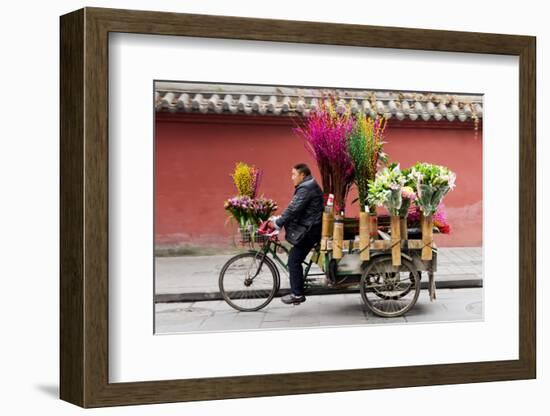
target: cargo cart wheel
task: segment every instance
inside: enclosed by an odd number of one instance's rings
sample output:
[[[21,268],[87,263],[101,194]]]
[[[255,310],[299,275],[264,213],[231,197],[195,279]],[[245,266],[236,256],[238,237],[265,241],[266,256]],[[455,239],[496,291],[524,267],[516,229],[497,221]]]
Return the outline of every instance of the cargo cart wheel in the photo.
[[[414,287],[414,281],[415,277],[414,273],[409,273],[409,279],[413,284],[409,285],[402,285],[403,291],[404,292],[393,294],[389,296],[383,291],[378,290],[378,287],[373,288],[376,295],[383,299],[389,299],[393,297],[403,297],[407,295],[415,286]],[[382,277],[377,275],[376,280],[377,278],[376,283],[380,283]],[[422,273],[418,272],[419,276],[420,281],[421,279],[421,274]]]
[[[392,266],[392,255],[385,255],[373,258],[370,262],[367,267],[363,272],[361,277],[360,288],[362,299],[372,312],[381,317],[397,317],[403,315],[413,307],[417,300],[420,292],[420,278],[419,273],[413,263],[403,257],[401,260],[401,266]]]

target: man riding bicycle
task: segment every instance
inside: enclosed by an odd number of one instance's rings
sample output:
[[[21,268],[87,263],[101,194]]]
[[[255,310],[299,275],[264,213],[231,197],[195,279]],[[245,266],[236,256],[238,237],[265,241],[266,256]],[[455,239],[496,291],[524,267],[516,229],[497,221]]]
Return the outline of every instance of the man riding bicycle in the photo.
[[[270,217],[268,225],[276,229],[285,228],[285,239],[293,245],[289,253],[288,264],[290,278],[291,292],[280,299],[286,304],[298,304],[305,301],[304,290],[304,283],[302,263],[316,243],[321,240],[322,217],[324,205],[323,191],[319,185],[312,176],[309,167],[303,163],[299,163],[292,168],[291,179],[294,185],[294,195],[290,203],[281,215]]]

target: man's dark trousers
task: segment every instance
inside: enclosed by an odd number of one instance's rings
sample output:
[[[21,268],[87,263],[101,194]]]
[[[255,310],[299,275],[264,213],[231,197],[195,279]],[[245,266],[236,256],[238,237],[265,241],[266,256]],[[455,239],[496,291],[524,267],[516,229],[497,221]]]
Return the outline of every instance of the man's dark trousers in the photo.
[[[304,296],[304,280],[302,262],[303,262],[314,245],[320,241],[321,237],[321,223],[312,226],[312,227],[306,234],[301,241],[290,249],[288,261],[291,291],[295,296]]]

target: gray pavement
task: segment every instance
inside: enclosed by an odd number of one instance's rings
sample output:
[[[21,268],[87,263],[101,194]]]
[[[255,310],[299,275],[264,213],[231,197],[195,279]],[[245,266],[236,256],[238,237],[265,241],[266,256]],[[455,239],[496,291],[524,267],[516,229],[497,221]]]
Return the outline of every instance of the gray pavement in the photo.
[[[469,289],[441,289],[437,291],[437,299],[430,302],[427,290],[422,290],[416,304],[406,315],[395,318],[382,318],[375,315],[365,306],[359,294],[355,293],[308,296],[305,302],[299,305],[285,305],[277,297],[262,310],[254,312],[240,312],[233,309],[223,301],[213,301],[161,303],[155,303],[155,334],[216,332],[271,329],[308,328],[331,326],[388,324],[400,324],[442,322],[479,321],[483,319],[483,288],[471,288]]]
[[[164,302],[191,301],[203,299],[205,294],[214,297],[218,289],[218,277],[223,264],[231,257],[230,253],[225,255],[161,257],[155,257],[155,302]],[[455,247],[453,248],[439,248],[437,260],[438,269],[434,276],[438,288],[448,288],[465,287],[469,288],[482,287],[482,247]],[[279,267],[281,278],[282,293],[289,287],[288,275],[284,269]],[[323,273],[315,264],[311,269],[311,273]],[[425,283],[428,278],[424,275],[422,279]]]

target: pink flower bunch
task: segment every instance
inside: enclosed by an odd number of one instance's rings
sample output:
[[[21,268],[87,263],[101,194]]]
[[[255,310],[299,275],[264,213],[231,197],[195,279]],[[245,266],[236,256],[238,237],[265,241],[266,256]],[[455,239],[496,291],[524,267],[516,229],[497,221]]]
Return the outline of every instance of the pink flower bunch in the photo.
[[[442,234],[450,234],[452,230],[450,223],[448,222],[445,207],[443,203],[440,203],[432,217],[434,224]],[[409,207],[407,220],[409,226],[419,226],[420,222],[420,214],[421,212],[419,207],[415,205],[412,205]]]
[[[354,121],[349,110],[342,112],[337,112],[334,96],[329,95],[326,102],[322,98],[319,108],[311,112],[304,122],[302,126],[294,128],[294,132],[306,139],[304,145],[306,149],[316,160],[321,176],[324,194],[332,193],[335,195],[335,208],[343,209],[346,197],[354,178],[354,167],[347,149],[349,136],[354,126]]]
[[[440,203],[433,217],[434,225],[438,228],[441,233],[445,234],[449,234],[451,231],[451,226],[448,222],[444,204]]]
[[[255,197],[257,194],[261,177],[262,175],[262,170],[259,169],[254,166],[250,168],[250,173],[252,177],[252,197]]]

